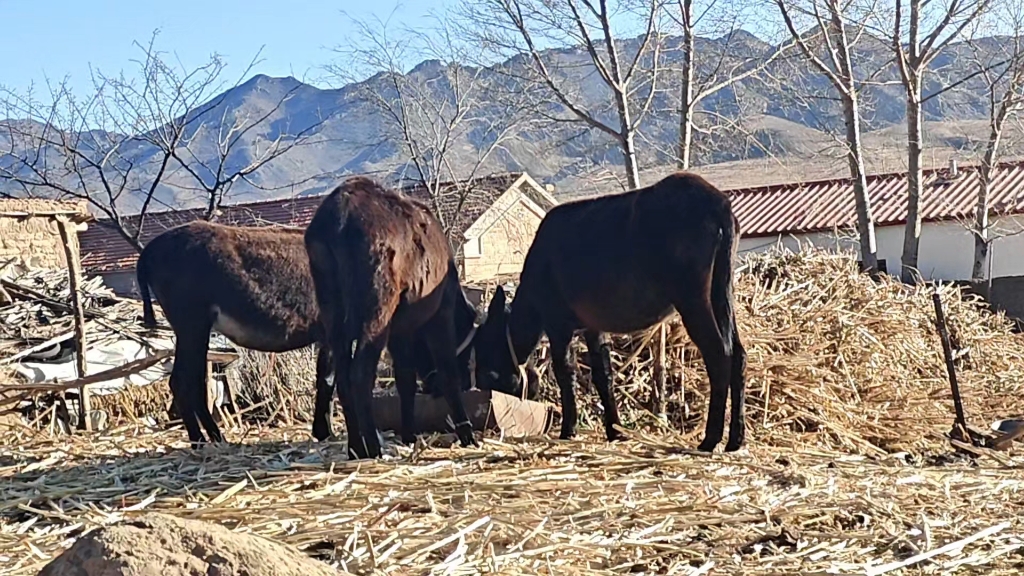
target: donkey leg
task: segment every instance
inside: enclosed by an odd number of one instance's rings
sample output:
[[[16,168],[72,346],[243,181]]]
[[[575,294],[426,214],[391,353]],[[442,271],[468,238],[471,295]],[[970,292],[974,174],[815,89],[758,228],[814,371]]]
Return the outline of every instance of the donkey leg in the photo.
[[[458,369],[454,328],[448,315],[439,313],[419,332],[429,348],[437,373],[438,382],[448,404],[455,426],[456,434],[462,447],[480,446],[473,435],[472,425],[464,406],[462,392],[463,388]]]
[[[551,331],[548,335],[550,346],[552,365],[560,391],[561,400],[562,416],[560,439],[567,440],[576,436],[576,430],[578,415],[574,388],[576,383],[576,371],[569,347],[573,332],[562,333]]]
[[[347,454],[349,459],[358,459],[366,457],[360,430],[359,415],[353,404],[351,386],[351,341],[344,338],[332,341],[331,347],[331,353],[334,371],[333,386],[343,410],[347,433]]]
[[[698,447],[700,451],[711,452],[720,442],[724,433],[724,424],[726,404],[729,393],[730,363],[709,299],[699,296],[682,300],[676,304],[688,333],[700,351],[708,374],[710,385],[710,398],[704,439]]]
[[[194,406],[197,400],[205,404],[205,384],[201,381],[205,366],[205,355],[195,344],[196,340],[208,339],[208,331],[205,335],[197,330],[176,334],[175,354],[169,382],[173,400],[185,427],[193,449],[199,449],[206,441],[200,427]]]
[[[315,394],[315,402],[312,429],[313,436],[319,441],[325,441],[333,436],[331,420],[332,414],[333,382],[329,383],[327,377],[332,365],[330,347],[320,343],[316,359]]]
[[[415,429],[416,370],[410,342],[404,340],[392,339],[388,347],[392,360],[396,387],[399,395],[401,407],[401,439],[403,443],[409,445],[414,444],[416,440]]]
[[[200,375],[197,380],[199,384],[195,389],[195,394],[193,398],[193,410],[202,424],[210,438],[211,442],[222,444],[225,440],[211,412],[207,401],[208,385],[207,362],[209,343],[209,336],[199,339],[196,344],[197,349],[198,369]]]
[[[730,386],[731,398],[730,432],[725,451],[729,452],[739,450],[745,440],[745,385],[746,353],[739,336],[738,331],[734,328],[732,336],[732,358]]]
[[[381,447],[372,409],[372,392],[376,379],[378,363],[386,341],[386,336],[379,335],[372,338],[362,337],[358,340],[350,369],[350,379],[348,389],[351,393],[350,403],[353,410],[358,413],[358,429],[362,439],[356,450],[365,458],[378,458],[381,454]],[[350,440],[350,451],[352,445]]]
[[[613,427],[620,424],[612,386],[611,377],[610,343],[606,334],[588,330],[583,333],[588,347],[592,380],[601,400],[604,411],[604,422],[608,441],[614,441],[622,439],[622,434]]]

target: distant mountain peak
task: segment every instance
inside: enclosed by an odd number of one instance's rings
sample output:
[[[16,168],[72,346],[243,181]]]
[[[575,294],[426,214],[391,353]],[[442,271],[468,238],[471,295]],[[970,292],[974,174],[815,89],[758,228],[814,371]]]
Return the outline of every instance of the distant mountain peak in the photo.
[[[291,76],[277,77],[260,73],[255,75],[237,88],[259,88],[278,87],[288,89],[304,84],[303,82]]]
[[[440,59],[428,59],[419,63],[408,72],[409,75],[420,74],[435,74],[444,71],[447,67]]]

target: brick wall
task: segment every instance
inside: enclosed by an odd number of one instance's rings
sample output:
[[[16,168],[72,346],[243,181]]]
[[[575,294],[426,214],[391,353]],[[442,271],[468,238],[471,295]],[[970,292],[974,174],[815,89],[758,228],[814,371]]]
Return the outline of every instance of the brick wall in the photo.
[[[75,211],[84,214],[88,214],[85,202],[75,203],[36,199],[0,199],[0,262],[16,259],[35,267],[56,268],[65,268],[67,264],[61,239],[56,221],[49,215],[14,216],[9,213],[27,213],[31,214],[64,211]],[[72,232],[71,238],[73,250],[78,251],[77,232]],[[71,225],[73,231],[77,226]],[[79,229],[85,225],[78,225]]]

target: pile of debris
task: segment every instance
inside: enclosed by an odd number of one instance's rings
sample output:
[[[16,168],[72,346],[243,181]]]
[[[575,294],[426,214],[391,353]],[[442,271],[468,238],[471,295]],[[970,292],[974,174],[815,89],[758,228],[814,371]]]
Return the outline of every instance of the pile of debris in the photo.
[[[166,414],[170,399],[166,382],[172,366],[173,334],[169,329],[147,330],[141,324],[141,302],[118,297],[97,277],[84,279],[80,286],[86,336],[85,375],[78,375],[74,319],[70,303],[70,283],[66,270],[33,268],[19,261],[0,262],[0,286],[4,291],[0,304],[0,414],[21,414],[30,424],[67,428],[67,421],[79,422],[80,401],[79,389],[86,384],[90,400],[91,424],[102,429],[111,417],[135,419]],[[230,356],[237,353],[228,342],[214,342],[214,349]]]

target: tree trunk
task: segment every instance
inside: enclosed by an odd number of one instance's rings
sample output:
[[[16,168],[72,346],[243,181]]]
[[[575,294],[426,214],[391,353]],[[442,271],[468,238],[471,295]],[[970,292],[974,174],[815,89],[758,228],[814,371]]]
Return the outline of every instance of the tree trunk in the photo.
[[[1000,144],[1002,131],[1009,109],[1005,104],[1001,104],[1000,110],[991,116],[989,139],[979,172],[980,186],[978,199],[976,207],[974,260],[972,270],[972,280],[978,282],[986,279],[988,275],[988,261],[990,257],[990,241],[988,232],[989,222],[989,212],[988,205],[991,188],[991,182]]]
[[[627,181],[630,190],[635,189],[640,187],[636,150],[633,131],[629,129],[622,140],[622,145],[624,156]]]
[[[691,152],[693,137],[692,112],[689,108],[683,108],[680,113],[680,135],[677,165],[680,170],[689,170],[691,162]],[[688,89],[685,85],[683,90]]]
[[[684,33],[683,42],[683,55],[680,99],[680,129],[678,159],[678,168],[682,170],[689,170],[691,162],[691,152],[693,136],[694,110],[693,96],[694,88],[694,38],[691,23],[691,0],[685,0],[682,4]]]
[[[856,91],[851,87],[848,94],[843,97],[843,104],[846,128],[847,156],[854,190],[858,229],[860,240],[860,247],[863,270],[874,276],[878,274],[877,250],[872,210],[867,185],[859,119],[859,109]]]
[[[918,269],[921,227],[920,201],[923,189],[922,154],[922,119],[921,76],[915,71],[909,81],[907,101],[908,153],[908,210],[901,266],[901,276],[904,283],[916,283],[922,279]]]
[[[986,266],[989,255],[988,220],[988,209],[987,204],[991,185],[988,176],[982,168],[981,182],[976,210],[976,216],[974,240],[974,258],[972,270],[972,280],[977,283],[986,279]]]
[[[629,190],[640,188],[640,182],[635,141],[635,132],[628,101],[628,95],[624,88],[614,88],[614,97],[620,123],[619,140],[624,157],[624,164]]]

